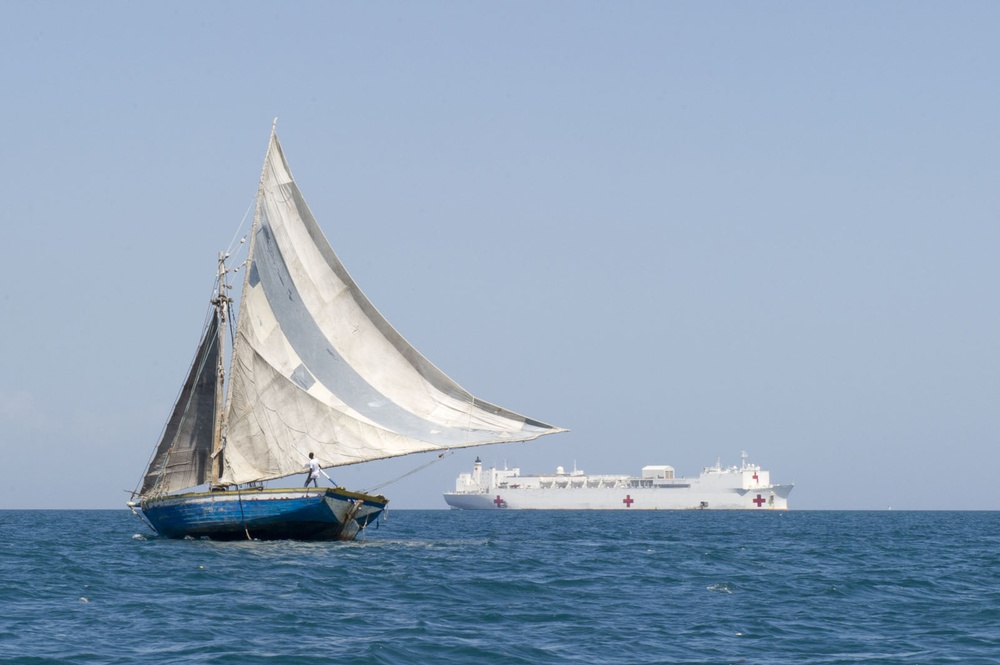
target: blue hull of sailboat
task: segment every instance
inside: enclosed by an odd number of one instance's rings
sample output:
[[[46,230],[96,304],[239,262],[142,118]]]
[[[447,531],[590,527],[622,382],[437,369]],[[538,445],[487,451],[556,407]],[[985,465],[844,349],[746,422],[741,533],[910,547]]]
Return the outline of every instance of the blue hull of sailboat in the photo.
[[[319,489],[293,488],[185,493],[141,501],[139,507],[144,517],[159,535],[172,538],[203,537],[220,540],[252,539],[351,540],[382,513],[388,502],[385,498],[341,489]]]

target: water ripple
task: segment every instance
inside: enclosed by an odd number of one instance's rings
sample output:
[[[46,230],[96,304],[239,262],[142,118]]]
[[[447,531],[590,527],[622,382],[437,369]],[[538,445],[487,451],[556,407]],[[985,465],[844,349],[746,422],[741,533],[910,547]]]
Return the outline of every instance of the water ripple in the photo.
[[[720,663],[835,665],[851,663],[992,664],[1000,650],[1000,518],[997,513],[793,512],[780,514],[394,511],[392,519],[354,543],[233,542],[161,539],[145,530],[126,511],[0,511],[0,663],[300,663],[304,661],[366,663]]]

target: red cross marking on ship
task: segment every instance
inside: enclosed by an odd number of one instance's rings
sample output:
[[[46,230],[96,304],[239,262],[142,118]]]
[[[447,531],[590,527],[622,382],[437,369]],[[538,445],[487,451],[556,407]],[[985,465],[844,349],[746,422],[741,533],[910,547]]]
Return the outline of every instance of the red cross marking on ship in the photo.
[[[755,481],[758,481],[759,479],[756,470],[752,477]]]
[[[623,503],[625,503],[627,508],[630,508],[632,503],[634,503],[634,499],[631,498],[628,494],[624,500],[623,498]]]
[[[758,508],[762,506],[762,504],[766,502],[766,501],[759,493],[756,498],[752,500],[757,506]]]
[[[497,496],[493,502],[494,503],[495,503],[498,508],[502,507],[505,502],[504,501],[498,494]]]

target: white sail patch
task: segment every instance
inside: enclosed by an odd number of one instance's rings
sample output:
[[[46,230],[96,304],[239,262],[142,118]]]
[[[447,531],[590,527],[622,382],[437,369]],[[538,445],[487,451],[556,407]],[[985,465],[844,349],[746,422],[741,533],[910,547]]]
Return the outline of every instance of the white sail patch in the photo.
[[[302,363],[291,373],[291,379],[304,390],[308,391],[313,384],[317,381]]]

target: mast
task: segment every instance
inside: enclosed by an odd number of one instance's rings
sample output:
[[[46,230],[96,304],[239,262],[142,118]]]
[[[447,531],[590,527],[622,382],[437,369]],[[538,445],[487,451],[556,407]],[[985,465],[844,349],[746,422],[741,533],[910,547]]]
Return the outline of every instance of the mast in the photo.
[[[226,311],[231,301],[227,293],[228,288],[226,278],[227,271],[225,266],[226,254],[220,251],[218,261],[218,281],[216,297],[211,301],[215,308],[215,315],[218,321],[218,358],[216,370],[216,381],[213,434],[211,453],[212,463],[209,484],[213,487],[217,485],[221,474],[222,466],[222,455],[223,393],[225,374],[225,347]]]

